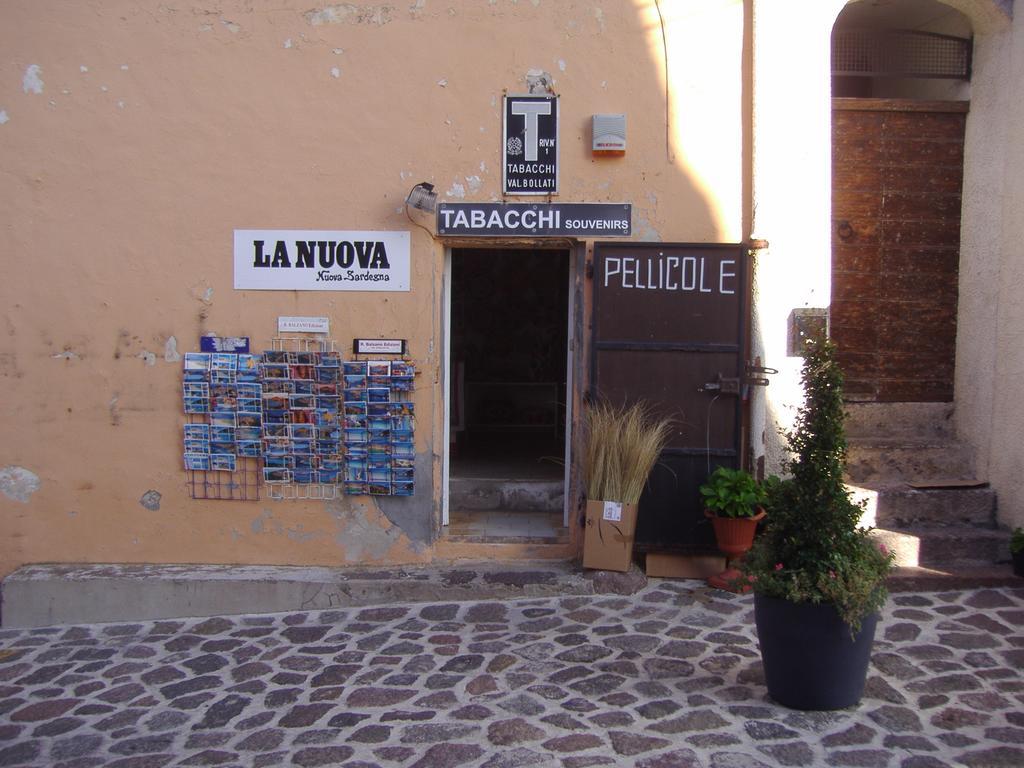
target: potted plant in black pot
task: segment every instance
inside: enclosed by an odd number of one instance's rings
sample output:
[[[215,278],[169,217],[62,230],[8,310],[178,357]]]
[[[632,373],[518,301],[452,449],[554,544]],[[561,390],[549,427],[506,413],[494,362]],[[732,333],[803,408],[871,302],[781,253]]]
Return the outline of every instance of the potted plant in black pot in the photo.
[[[725,570],[708,578],[709,585],[720,589],[737,592],[748,592],[750,588],[735,565],[735,561],[743,556],[752,546],[758,523],[765,517],[766,490],[747,471],[722,466],[717,468],[699,489],[705,509],[705,516],[710,519],[714,529],[718,548],[726,555],[727,561]]]
[[[1013,532],[1011,536],[1010,547],[1013,569],[1015,575],[1024,577],[1024,529],[1018,527]]]
[[[843,481],[846,450],[842,396],[842,374],[834,358],[834,345],[820,336],[807,342],[801,378],[805,398],[793,430],[787,436],[792,457],[788,467],[791,476],[769,489],[766,526],[745,559],[743,569],[755,592],[755,616],[768,693],[780,704],[800,710],[834,710],[857,704],[863,692],[878,615],[887,598],[886,580],[894,559],[859,523],[863,508],[852,501]]]

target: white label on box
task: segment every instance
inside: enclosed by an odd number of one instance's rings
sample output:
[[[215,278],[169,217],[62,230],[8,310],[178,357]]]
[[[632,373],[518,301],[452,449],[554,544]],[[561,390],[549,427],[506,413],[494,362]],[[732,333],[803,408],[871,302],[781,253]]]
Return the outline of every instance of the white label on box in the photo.
[[[622,504],[619,502],[604,501],[602,519],[605,520],[615,522],[621,522],[622,518]]]

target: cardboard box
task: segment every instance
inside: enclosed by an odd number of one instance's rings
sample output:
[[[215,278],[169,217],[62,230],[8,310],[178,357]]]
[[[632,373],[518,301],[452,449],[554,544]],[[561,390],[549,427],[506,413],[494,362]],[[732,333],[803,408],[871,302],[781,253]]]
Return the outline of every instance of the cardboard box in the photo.
[[[583,561],[583,568],[627,572],[631,565],[638,505],[602,501],[587,501]]]
[[[647,576],[653,577],[689,579],[704,579],[722,572],[726,566],[726,560],[724,556],[716,555],[691,555],[651,552],[646,555],[645,571]]]

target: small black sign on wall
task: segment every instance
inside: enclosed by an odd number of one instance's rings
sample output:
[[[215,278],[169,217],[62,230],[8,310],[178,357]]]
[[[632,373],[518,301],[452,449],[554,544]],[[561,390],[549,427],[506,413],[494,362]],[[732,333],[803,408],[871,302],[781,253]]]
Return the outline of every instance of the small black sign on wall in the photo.
[[[533,95],[521,96],[505,96],[504,110],[503,155],[503,193],[509,195],[545,195],[558,193],[558,97]]]

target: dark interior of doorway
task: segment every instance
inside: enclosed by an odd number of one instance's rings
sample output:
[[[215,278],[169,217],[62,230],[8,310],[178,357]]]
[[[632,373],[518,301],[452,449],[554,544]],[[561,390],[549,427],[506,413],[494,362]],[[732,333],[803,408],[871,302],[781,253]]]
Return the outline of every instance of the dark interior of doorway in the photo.
[[[455,249],[452,253],[451,284],[451,423],[448,536],[481,539],[560,539],[566,534],[563,527],[566,364],[567,352],[569,253],[563,250]]]

